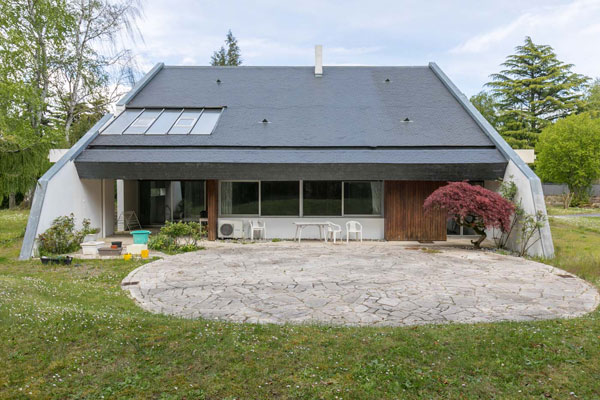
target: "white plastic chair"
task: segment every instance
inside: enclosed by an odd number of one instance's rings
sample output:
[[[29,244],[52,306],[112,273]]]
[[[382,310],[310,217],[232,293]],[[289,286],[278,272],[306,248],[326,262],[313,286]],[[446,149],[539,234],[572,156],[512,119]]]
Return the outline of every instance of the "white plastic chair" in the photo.
[[[361,243],[362,241],[362,225],[357,221],[347,221],[346,224],[346,237],[347,243],[348,243],[350,236],[351,233],[354,233],[357,241],[360,238]]]
[[[267,222],[261,221],[250,220],[250,232],[251,240],[254,240],[254,233],[255,231],[259,233],[259,238],[261,235],[263,239],[266,239],[266,223]]]
[[[341,239],[341,237],[342,227],[339,225],[329,221],[327,223],[327,236],[331,238],[332,238],[333,242],[336,243],[336,238],[339,233]]]

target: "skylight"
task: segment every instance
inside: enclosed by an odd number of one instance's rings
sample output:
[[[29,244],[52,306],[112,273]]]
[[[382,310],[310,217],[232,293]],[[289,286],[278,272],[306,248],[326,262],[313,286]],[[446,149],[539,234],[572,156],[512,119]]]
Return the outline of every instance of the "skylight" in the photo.
[[[213,132],[216,125],[223,110],[222,108],[212,108],[210,109],[127,109],[114,119],[101,133],[108,135],[132,134],[155,135],[185,135],[189,134],[202,135],[209,135]]]
[[[141,134],[145,133],[148,129],[156,120],[160,114],[161,114],[162,110],[146,110],[122,133],[129,134]]]
[[[201,114],[201,110],[184,110],[184,111],[174,125],[169,131],[169,134],[189,134]]]

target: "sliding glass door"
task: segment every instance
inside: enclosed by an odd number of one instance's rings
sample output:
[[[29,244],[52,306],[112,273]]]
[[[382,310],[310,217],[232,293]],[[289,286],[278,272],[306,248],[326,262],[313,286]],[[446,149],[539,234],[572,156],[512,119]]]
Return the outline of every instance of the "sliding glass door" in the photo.
[[[170,209],[168,208],[167,199],[168,187],[170,182],[166,181],[140,181],[139,189],[140,209],[140,216],[139,214],[140,223],[144,226],[163,225],[170,215]]]
[[[205,181],[139,181],[140,216],[139,217],[142,225],[147,226],[157,226],[164,225],[166,221],[181,221],[188,222],[193,221],[197,222],[202,218],[206,218]]]

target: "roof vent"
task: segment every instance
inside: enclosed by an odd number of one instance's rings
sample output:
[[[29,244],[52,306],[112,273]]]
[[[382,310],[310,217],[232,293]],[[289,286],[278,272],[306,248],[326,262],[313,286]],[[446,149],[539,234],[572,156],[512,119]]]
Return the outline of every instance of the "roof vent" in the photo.
[[[219,80],[218,78],[216,81],[217,84],[220,84],[221,82],[220,78]]]
[[[322,45],[315,45],[315,77],[322,77],[323,73],[323,66],[322,49]]]
[[[385,81],[387,83],[391,82],[392,81],[388,78],[386,78]]]
[[[266,118],[262,120],[262,123],[265,124],[270,123],[270,120],[269,122]]]
[[[407,117],[402,121],[405,122],[413,122]]]

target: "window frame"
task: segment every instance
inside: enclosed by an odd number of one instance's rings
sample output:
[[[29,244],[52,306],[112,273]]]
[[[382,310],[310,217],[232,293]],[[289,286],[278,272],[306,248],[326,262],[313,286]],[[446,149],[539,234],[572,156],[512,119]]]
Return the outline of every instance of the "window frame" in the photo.
[[[384,181],[378,180],[356,180],[336,181],[341,183],[341,215],[305,215],[304,210],[304,192],[303,187],[305,181],[316,181],[314,180],[298,180],[299,190],[299,194],[298,198],[299,204],[299,211],[298,215],[262,215],[262,180],[252,180],[226,179],[224,180],[219,180],[218,191],[218,213],[219,217],[230,218],[254,218],[258,217],[265,218],[340,218],[349,217],[372,218],[384,218]],[[221,192],[221,182],[249,182],[258,183],[258,214],[223,214],[221,201],[222,197]],[[345,198],[344,187],[346,182],[369,182],[367,183],[377,182],[381,185],[382,195],[380,201],[381,203],[380,208],[381,212],[378,214],[345,214],[344,205]],[[285,183],[294,180],[280,180]],[[276,180],[264,180],[270,182],[276,182]]]

